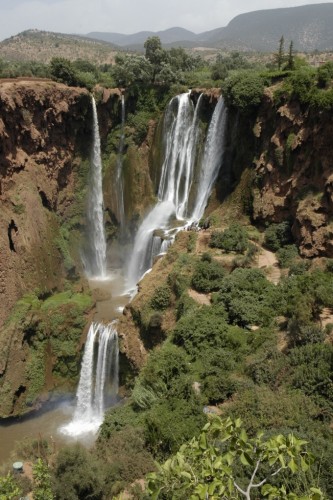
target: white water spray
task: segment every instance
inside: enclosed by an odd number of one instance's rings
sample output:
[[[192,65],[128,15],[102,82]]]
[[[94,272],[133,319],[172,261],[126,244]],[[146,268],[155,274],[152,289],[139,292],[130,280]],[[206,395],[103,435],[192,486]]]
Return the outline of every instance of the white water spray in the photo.
[[[85,259],[86,270],[89,278],[106,279],[106,240],[104,227],[102,179],[102,167],[99,129],[97,112],[95,99],[92,96],[93,122],[93,147],[91,159],[90,176],[90,181],[88,191],[88,206],[87,213],[89,236],[89,255],[85,255]]]
[[[108,400],[111,401],[116,399],[118,391],[119,373],[119,358],[118,337],[114,323],[106,325],[98,323],[92,323],[89,330],[82,361],[79,384],[77,390],[77,402],[76,407],[72,421],[68,424],[59,429],[61,433],[74,437],[84,434],[97,432],[97,431],[103,420],[104,413]]]

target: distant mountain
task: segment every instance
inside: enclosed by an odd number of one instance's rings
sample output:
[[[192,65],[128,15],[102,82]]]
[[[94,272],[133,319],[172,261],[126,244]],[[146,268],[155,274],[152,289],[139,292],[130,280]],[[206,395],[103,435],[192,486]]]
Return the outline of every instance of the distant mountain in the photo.
[[[5,40],[0,43],[0,59],[22,61],[35,61],[47,63],[54,57],[64,57],[70,60],[80,59],[79,58],[88,60],[94,63],[113,63],[115,53],[120,49],[109,43],[99,40],[95,40],[82,36],[56,33],[32,29],[20,33]]]
[[[312,51],[316,49],[321,50],[333,50],[333,3],[324,3],[304,6],[255,11],[237,16],[224,28],[204,33],[202,39],[206,44],[220,47],[232,44],[241,44],[253,50],[266,51],[275,51],[282,34],[287,42],[293,39],[295,50]]]
[[[124,47],[135,46],[142,46],[148,37],[154,36],[158,36],[163,44],[170,44],[181,41],[196,41],[198,36],[194,33],[185,29],[177,27],[174,27],[169,29],[155,32],[151,31],[143,31],[133,34],[128,35],[117,33],[93,32],[88,33],[86,37],[104,41]]]
[[[327,50],[333,50],[333,3],[324,3],[285,8],[262,10],[242,14],[234,18],[227,26],[197,34],[182,28],[173,28],[163,31],[146,31],[128,35],[116,33],[104,33],[92,32],[85,36],[106,41],[134,50],[141,50],[146,39],[151,36],[159,36],[164,46],[174,46],[195,47],[199,46],[243,50],[272,51],[277,49],[279,40],[283,34],[287,43],[293,39],[295,49],[300,51]]]

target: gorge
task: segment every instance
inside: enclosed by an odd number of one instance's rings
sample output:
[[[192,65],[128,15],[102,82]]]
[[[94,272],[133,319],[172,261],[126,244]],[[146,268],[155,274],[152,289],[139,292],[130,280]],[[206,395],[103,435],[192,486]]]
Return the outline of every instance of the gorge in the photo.
[[[163,460],[177,451],[180,442],[191,439],[206,422],[204,411],[237,412],[247,418],[255,432],[264,413],[268,426],[300,430],[310,439],[317,425],[320,444],[328,435],[330,372],[320,396],[314,396],[299,369],[304,364],[312,371],[313,354],[331,367],[331,332],[316,330],[324,309],[330,318],[332,238],[332,188],[331,159],[332,115],[326,108],[319,112],[295,98],[276,92],[275,83],[264,88],[259,104],[244,110],[217,89],[149,89],[156,111],[148,116],[138,95],[119,89],[95,88],[93,101],[89,91],[49,81],[23,81],[0,81],[0,171],[1,175],[0,292],[0,410],[2,421],[34,412],[50,398],[77,391],[77,407],[63,432],[72,436],[101,425],[96,448],[108,464],[116,463],[110,448],[135,455],[136,477],[126,476],[126,485],[153,469],[153,459]],[[284,229],[288,235],[281,247],[285,253],[295,251],[290,274],[282,267],[280,283],[270,283],[268,266],[260,270],[255,247],[263,249],[270,227],[278,241]],[[237,224],[246,227],[247,249],[228,252],[210,243],[229,227],[243,235]],[[125,485],[117,483],[111,466],[108,476],[117,494]],[[146,117],[142,131],[133,116]],[[106,407],[121,402],[103,418]],[[329,475],[329,451],[324,461]],[[129,301],[138,283],[138,293]]]

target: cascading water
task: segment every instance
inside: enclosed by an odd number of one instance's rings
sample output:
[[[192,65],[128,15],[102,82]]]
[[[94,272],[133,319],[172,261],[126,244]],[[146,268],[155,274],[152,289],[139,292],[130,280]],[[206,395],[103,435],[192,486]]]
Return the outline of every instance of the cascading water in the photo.
[[[92,96],[93,122],[93,147],[91,159],[90,177],[90,181],[88,189],[88,204],[87,213],[89,237],[89,248],[88,255],[85,255],[84,261],[88,277],[93,278],[102,279],[106,278],[106,240],[104,227],[102,179],[102,166],[99,129],[97,112],[95,99]]]
[[[227,121],[227,109],[223,99],[221,96],[215,108],[209,127],[205,144],[198,186],[197,197],[191,219],[197,222],[203,216],[206,205],[216,179],[223,160],[223,155],[225,143],[225,136],[224,132]]]
[[[170,102],[165,113],[163,126],[164,148],[164,159],[161,171],[157,203],[143,221],[136,235],[132,255],[128,267],[127,282],[130,289],[134,289],[137,282],[152,265],[154,257],[167,249],[177,229],[170,227],[170,222],[173,217],[184,222],[183,227],[192,222],[197,222],[202,216],[222,162],[224,145],[224,133],[226,122],[226,109],[222,97],[217,103],[208,129],[202,160],[197,158],[198,152],[197,148],[198,138],[200,132],[199,121],[200,104],[202,99],[202,94],[199,98],[195,110],[189,92],[173,98]],[[200,166],[200,172],[196,172],[194,166],[199,160]],[[162,239],[157,233],[159,230],[165,233]],[[191,197],[196,201],[191,206]]]
[[[124,126],[125,128],[125,103],[124,94],[121,97],[121,132],[119,142],[118,152],[116,166],[116,171],[115,194],[117,210],[118,220],[120,228],[122,234],[124,230],[125,221],[124,198],[123,171],[122,173],[123,163],[123,157],[125,137]]]
[[[189,92],[175,97],[170,101],[165,114],[163,123],[164,155],[158,192],[158,201],[154,208],[149,212],[139,228],[135,240],[131,259],[128,266],[127,281],[130,288],[134,288],[140,278],[152,265],[154,257],[160,253],[162,245],[165,249],[168,245],[163,243],[163,239],[153,234],[157,229],[167,231],[169,227],[169,222],[172,217],[182,221],[188,214],[188,207],[191,186],[193,178],[197,139],[199,131],[198,111],[200,107],[201,95],[199,99],[195,111]]]
[[[92,323],[89,330],[82,361],[79,385],[77,389],[77,402],[76,407],[72,421],[68,424],[60,428],[60,432],[73,437],[97,431],[102,422],[107,401],[111,402],[115,400],[118,392],[119,366],[119,359],[118,336],[113,322],[107,325],[99,323]],[[97,351],[97,361],[96,358],[96,349]]]

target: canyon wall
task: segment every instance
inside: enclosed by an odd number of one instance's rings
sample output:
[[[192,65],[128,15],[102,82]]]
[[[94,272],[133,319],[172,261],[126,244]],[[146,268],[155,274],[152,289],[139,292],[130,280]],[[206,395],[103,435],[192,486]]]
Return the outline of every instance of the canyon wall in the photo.
[[[264,228],[267,224],[290,220],[293,235],[302,257],[333,256],[333,231],[332,220],[333,210],[332,181],[333,164],[332,155],[333,117],[330,111],[320,110],[302,105],[295,100],[274,99],[273,88],[266,88],[261,105],[254,113],[242,114],[235,109],[230,109],[225,168],[220,172],[219,181],[216,188],[222,202],[242,181],[242,209],[250,215],[254,223]]]

